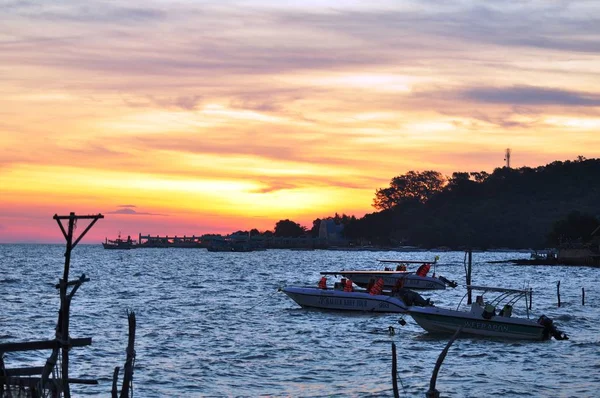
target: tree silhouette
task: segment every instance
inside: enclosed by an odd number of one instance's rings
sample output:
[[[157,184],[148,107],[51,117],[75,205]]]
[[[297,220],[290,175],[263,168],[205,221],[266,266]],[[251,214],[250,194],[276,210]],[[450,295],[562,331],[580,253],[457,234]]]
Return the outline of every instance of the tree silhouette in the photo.
[[[392,178],[389,188],[377,189],[373,205],[376,209],[381,210],[391,209],[405,202],[412,202],[425,203],[435,194],[441,192],[446,182],[445,178],[441,173],[431,170],[422,172],[409,171],[407,174]]]
[[[591,233],[600,225],[600,221],[592,215],[588,214],[584,214],[578,211],[572,211],[566,218],[555,222],[551,231],[548,235],[548,245],[555,247],[576,243],[588,243],[591,239]]]
[[[288,219],[284,219],[286,220],[281,220],[276,223],[275,228],[275,236],[280,237],[300,237],[306,233],[306,228],[301,226],[301,225],[292,221]]]

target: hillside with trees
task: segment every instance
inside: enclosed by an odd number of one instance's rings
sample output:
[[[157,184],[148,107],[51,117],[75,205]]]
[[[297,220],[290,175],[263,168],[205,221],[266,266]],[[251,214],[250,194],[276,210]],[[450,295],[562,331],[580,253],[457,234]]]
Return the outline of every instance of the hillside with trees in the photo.
[[[557,245],[566,239],[577,239],[573,234],[567,236],[556,231],[557,227],[567,228],[565,222],[577,230],[577,223],[581,221],[583,225],[581,238],[585,239],[585,231],[598,223],[600,212],[600,160],[578,157],[575,161],[555,162],[535,168],[497,168],[490,174],[483,172],[454,172],[451,177],[445,177],[437,171],[411,172],[391,179],[390,186],[376,191],[373,206],[379,211],[351,221],[346,225],[345,232],[347,238],[356,242],[369,242],[382,245],[412,245],[430,248],[444,246],[452,248],[468,247],[491,248],[495,247],[518,248],[539,248]]]
[[[592,232],[600,225],[600,159],[586,159],[580,156],[574,161],[558,161],[535,168],[497,168],[491,174],[486,172],[454,172],[449,178],[434,170],[420,172],[412,171],[392,178],[389,186],[376,190],[372,205],[377,211],[360,218],[343,214],[314,219],[310,229],[290,220],[279,220],[273,231],[237,231],[244,235],[271,237],[308,238],[317,239],[322,220],[327,220],[343,226],[343,234],[349,245],[357,246],[368,245],[389,247],[407,245],[429,248],[447,247],[451,249],[460,249],[468,247],[484,249],[497,248],[521,249],[553,247],[585,244],[590,241]]]

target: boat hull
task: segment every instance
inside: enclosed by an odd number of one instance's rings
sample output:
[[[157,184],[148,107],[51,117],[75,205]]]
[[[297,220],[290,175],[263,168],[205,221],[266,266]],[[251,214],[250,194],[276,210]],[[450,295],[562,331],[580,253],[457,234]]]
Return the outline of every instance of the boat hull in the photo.
[[[435,307],[419,308],[413,307],[409,307],[408,313],[414,319],[417,324],[430,333],[447,334],[454,334],[458,328],[462,327],[461,333],[482,336],[524,340],[544,340],[544,327],[536,322],[529,319],[495,316],[488,320],[482,317],[481,313],[467,312],[443,309]]]
[[[111,250],[128,250],[133,249],[132,245],[128,244],[118,244],[106,243],[102,243],[104,249]]]
[[[384,288],[390,289],[397,285],[398,280],[402,279],[404,288],[416,290],[441,290],[446,289],[446,284],[438,278],[428,277],[422,277],[415,274],[402,272],[394,272],[386,271],[376,272],[370,271],[366,272],[356,271],[340,271],[338,275],[351,279],[353,283],[361,287],[366,287],[371,279],[372,278],[379,279],[377,278],[382,278],[384,282]]]
[[[382,313],[406,313],[407,307],[401,299],[385,295],[371,295],[365,292],[345,292],[340,290],[330,289],[322,289],[311,287],[288,286],[282,289],[284,293],[302,307],[341,311],[381,312]]]

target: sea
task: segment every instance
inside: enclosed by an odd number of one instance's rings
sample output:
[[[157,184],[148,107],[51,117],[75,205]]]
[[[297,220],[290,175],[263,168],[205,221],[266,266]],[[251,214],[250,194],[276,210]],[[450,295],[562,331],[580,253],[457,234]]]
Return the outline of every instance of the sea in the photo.
[[[133,391],[135,397],[393,397],[392,370],[392,342],[397,346],[397,374],[399,394],[404,397],[425,397],[435,365],[450,337],[426,334],[409,316],[398,314],[350,313],[302,309],[278,289],[287,285],[317,285],[321,271],[380,268],[379,259],[430,261],[439,256],[435,272],[459,283],[457,288],[421,294],[441,307],[455,308],[465,295],[465,252],[421,252],[317,250],[311,251],[275,250],[238,253],[208,252],[203,249],[139,249],[126,251],[104,250],[101,245],[79,245],[72,251],[70,280],[85,275],[90,278],[76,293],[71,304],[70,337],[92,337],[93,345],[71,349],[70,377],[98,379],[99,385],[71,385],[72,396],[110,397],[114,367],[125,365],[128,336],[127,311],[135,311],[137,321]],[[531,317],[551,316],[558,328],[568,334],[570,340],[533,342],[461,336],[450,347],[437,376],[436,389],[445,397],[600,397],[600,269],[581,266],[520,266],[496,261],[530,257],[528,253],[496,252],[474,252],[471,284],[512,288],[534,288]],[[65,247],[61,245],[4,245],[0,245],[0,343],[53,339],[60,297],[55,286],[63,273]],[[23,353],[5,353],[6,367],[43,366],[49,351],[32,351]],[[525,316],[525,303],[514,308],[513,316]],[[557,286],[559,281],[561,303],[558,307]]]

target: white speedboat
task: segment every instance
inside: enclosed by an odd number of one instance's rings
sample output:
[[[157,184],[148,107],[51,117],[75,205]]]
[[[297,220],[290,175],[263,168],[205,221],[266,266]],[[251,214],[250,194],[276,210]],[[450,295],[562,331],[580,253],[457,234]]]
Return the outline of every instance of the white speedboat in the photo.
[[[331,310],[356,311],[372,312],[405,313],[407,309],[407,305],[399,298],[388,295],[372,295],[364,291],[346,292],[342,290],[334,289],[322,289],[317,287],[305,286],[287,286],[281,290],[298,304],[303,307],[315,308]]]
[[[373,312],[398,313],[405,313],[409,305],[418,306],[432,305],[430,301],[422,298],[419,294],[407,289],[399,289],[393,293],[389,292],[383,292],[380,294],[370,294],[365,290],[343,291],[343,285],[336,283],[334,288],[322,288],[310,286],[288,286],[280,289],[289,297],[302,307],[329,310]]]
[[[376,279],[383,278],[385,289],[391,289],[395,287],[401,287],[416,290],[437,290],[446,289],[447,286],[456,287],[456,283],[447,279],[442,276],[435,276],[435,267],[433,276],[425,276],[431,266],[437,264],[437,256],[434,262],[423,261],[385,260],[379,260],[380,262],[397,264],[396,268],[392,269],[387,267],[382,270],[355,270],[325,271],[320,273],[323,275],[340,275],[344,277],[349,278],[357,285],[364,288],[368,288]],[[407,264],[419,264],[421,265],[416,272],[411,272],[407,271]]]
[[[556,329],[551,319],[542,315],[537,321],[529,319],[528,298],[531,293],[531,289],[520,290],[480,286],[467,286],[467,290],[482,292],[471,306],[470,311],[459,310],[462,300],[455,310],[432,307],[409,307],[408,313],[422,328],[431,333],[454,334],[458,328],[462,326],[462,333],[466,334],[513,339],[536,340],[546,340],[553,336],[558,340],[569,339],[565,334]],[[524,298],[526,318],[513,317],[512,312],[514,304]],[[484,301],[484,296],[488,293],[495,293],[495,297],[488,301]],[[501,309],[497,314],[496,310],[502,305]]]

